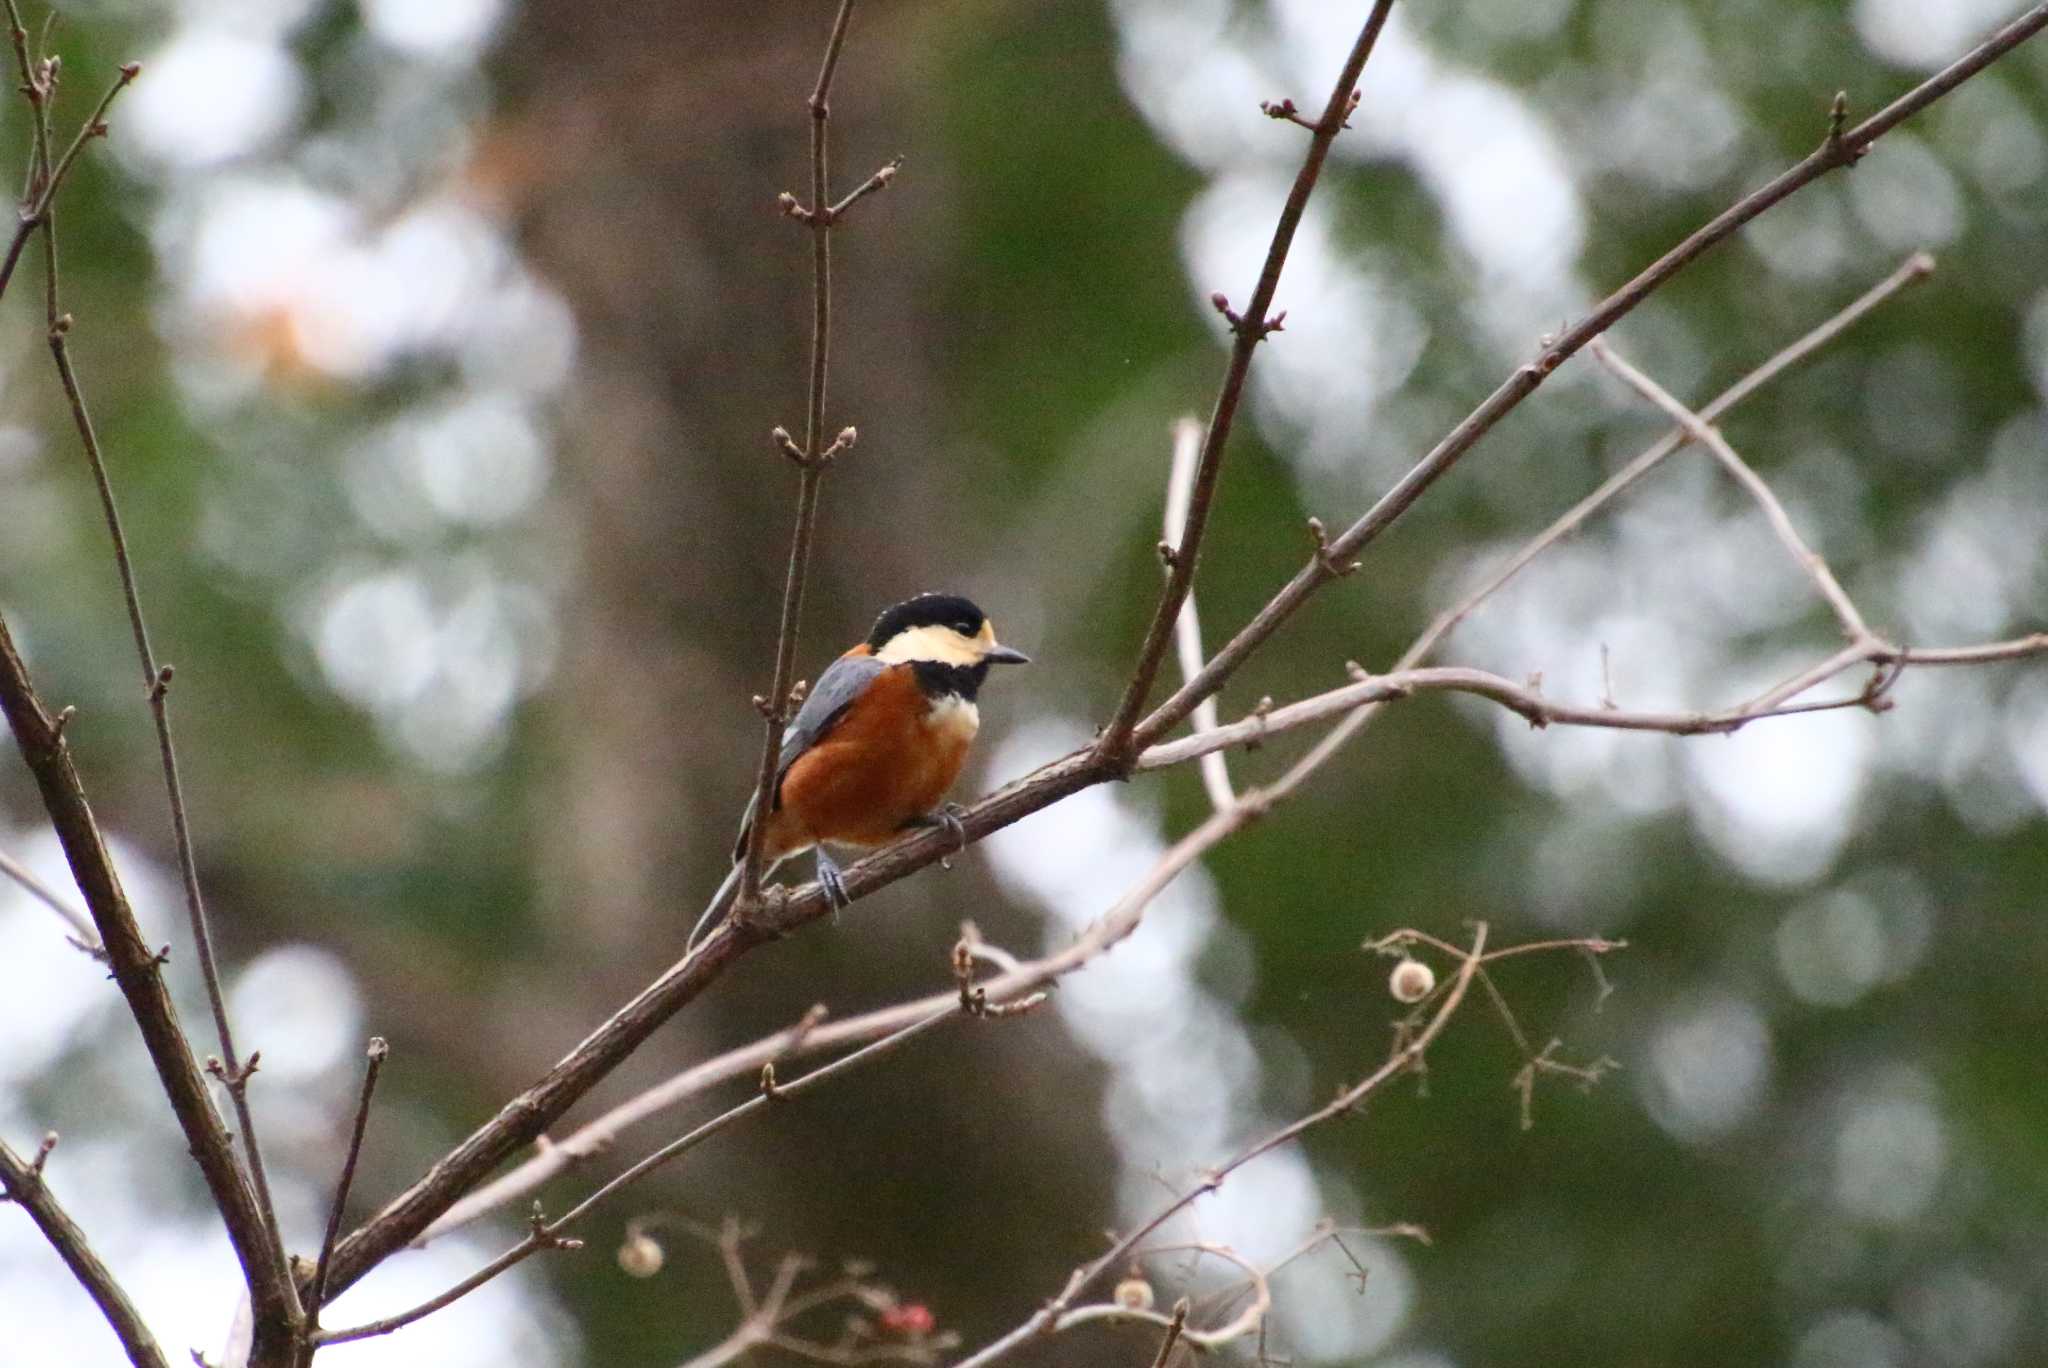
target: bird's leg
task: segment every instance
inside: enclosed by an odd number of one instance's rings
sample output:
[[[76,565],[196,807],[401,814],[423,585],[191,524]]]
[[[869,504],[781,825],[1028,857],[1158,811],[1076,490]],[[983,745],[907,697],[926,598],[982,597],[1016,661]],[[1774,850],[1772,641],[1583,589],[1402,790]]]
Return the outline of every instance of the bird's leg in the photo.
[[[960,803],[950,801],[943,804],[932,813],[914,817],[905,823],[905,827],[920,829],[938,827],[945,829],[955,840],[955,853],[964,852],[969,844],[969,838],[961,818],[966,810]],[[942,857],[941,866],[949,871],[952,867],[950,858]]]
[[[817,880],[826,893],[836,916],[837,912],[849,906],[852,900],[845,890],[841,868],[822,845],[815,848],[815,863]]]

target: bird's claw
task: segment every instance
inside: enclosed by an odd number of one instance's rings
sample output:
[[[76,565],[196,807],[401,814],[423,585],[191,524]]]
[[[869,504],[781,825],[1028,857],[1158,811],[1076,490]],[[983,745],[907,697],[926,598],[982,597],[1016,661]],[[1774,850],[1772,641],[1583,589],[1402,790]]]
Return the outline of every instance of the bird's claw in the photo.
[[[928,824],[944,828],[952,837],[955,844],[953,854],[964,852],[969,844],[969,837],[962,820],[966,809],[956,802],[947,802],[929,817]],[[942,856],[939,862],[942,868],[950,871],[953,867],[950,856]]]
[[[849,906],[852,900],[845,888],[841,871],[837,864],[821,851],[817,860],[817,880],[825,892],[835,914]]]

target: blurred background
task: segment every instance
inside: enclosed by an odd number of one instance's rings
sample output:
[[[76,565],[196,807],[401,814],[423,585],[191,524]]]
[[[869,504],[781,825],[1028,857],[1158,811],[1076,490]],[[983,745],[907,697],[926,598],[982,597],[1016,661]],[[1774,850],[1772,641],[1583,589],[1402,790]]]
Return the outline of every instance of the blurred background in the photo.
[[[63,198],[66,303],[173,693],[199,856],[290,1244],[316,1247],[369,1033],[393,1043],[350,1215],[364,1218],[671,960],[722,865],[754,761],[794,484],[764,433],[802,420],[808,242],[773,206],[806,179],[804,99],[831,16],[828,0],[692,5],[534,0],[66,0],[51,31],[69,128],[124,58],[146,66]],[[705,1146],[595,1219],[585,1254],[542,1256],[401,1336],[329,1350],[337,1364],[667,1365],[718,1340],[738,1316],[713,1254],[684,1240],[654,1281],[629,1280],[609,1256],[632,1215],[744,1216],[770,1250],[857,1258],[975,1344],[1020,1321],[1118,1224],[1379,1060],[1396,1010],[1362,939],[1392,929],[1628,937],[1607,999],[1571,958],[1520,961],[1499,976],[1531,1036],[1625,1066],[1594,1092],[1546,1087],[1520,1129],[1512,1041],[1476,1003],[1433,1054],[1429,1081],[1242,1173],[1178,1228],[1273,1258],[1316,1221],[1425,1224],[1432,1246],[1353,1240],[1369,1280],[1328,1251],[1286,1274],[1270,1347],[1297,1362],[1452,1368],[1528,1363],[1987,1368],[2048,1358],[2048,824],[2048,661],[1907,676],[1891,714],[1827,713],[1703,741],[1527,727],[1502,711],[1426,698],[1389,710],[1295,802],[1178,880],[1136,937],[1027,1020],[956,1026]],[[833,106],[839,185],[902,153],[904,173],[836,236],[840,313],[828,430],[857,422],[861,445],[828,483],[799,668],[811,675],[892,600],[937,587],[970,593],[1038,664],[991,687],[966,796],[1072,746],[1110,711],[1153,600],[1169,423],[1212,397],[1225,341],[1209,292],[1245,299],[1306,134],[1258,114],[1262,98],[1319,108],[1364,0],[867,0],[857,12]],[[1819,139],[1833,91],[1874,110],[2010,16],[2019,0],[1477,0],[1397,6],[1280,285],[1288,328],[1260,352],[1203,564],[1201,609],[1215,645],[1303,561],[1306,516],[1347,523],[1557,326]],[[2048,43],[2035,41],[1696,265],[1616,330],[1617,348],[1699,404],[1924,248],[1941,269],[1725,422],[1880,629],[1914,645],[1963,644],[2048,626]],[[1722,705],[1826,651],[1834,628],[1737,490],[1688,451],[1487,606],[1442,653],[1587,700],[1645,708]],[[18,1148],[59,1129],[51,1178],[175,1355],[217,1351],[234,1301],[233,1263],[115,993],[47,910],[0,884],[0,1129]],[[585,1103],[576,1118],[825,1002],[840,1016],[941,987],[961,917],[1019,954],[1064,942],[1207,810],[1188,768],[1080,796],[739,966]],[[33,252],[0,321],[0,604],[70,737],[151,939],[166,941],[196,1043],[211,1050],[177,893],[167,814],[103,526],[44,348]],[[1479,573],[1662,431],[1658,418],[1582,358],[1568,365],[1224,691],[1225,716],[1339,684],[1347,657],[1381,668]],[[28,1222],[0,1212],[0,1361],[113,1364],[114,1341]],[[516,1237],[504,1217],[392,1260],[328,1317],[343,1325],[412,1305]],[[0,764],[0,848],[71,890],[25,770]],[[559,1211],[604,1173],[745,1095],[744,1085],[654,1123],[543,1195]],[[1098,1329],[1018,1362],[1142,1363],[1154,1339]],[[1240,783],[1278,773],[1306,734],[1232,760]],[[7,103],[0,147],[25,154],[23,108]]]

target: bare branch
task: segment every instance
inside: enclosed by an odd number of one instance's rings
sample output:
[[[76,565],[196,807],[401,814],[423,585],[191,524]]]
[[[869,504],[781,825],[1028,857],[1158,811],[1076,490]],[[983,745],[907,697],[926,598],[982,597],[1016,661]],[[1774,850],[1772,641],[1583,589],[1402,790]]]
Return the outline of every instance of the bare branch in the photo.
[[[1103,1255],[1075,1270],[1061,1294],[1009,1333],[956,1364],[954,1368],[985,1368],[1040,1335],[1056,1328],[1079,1294],[1111,1268],[1122,1266],[1146,1239],[1201,1196],[1218,1189],[1231,1173],[1254,1159],[1292,1141],[1307,1130],[1351,1111],[1360,1101],[1416,1065],[1460,1005],[1485,953],[1487,929],[1483,922],[1475,928],[1473,944],[1428,1021],[1410,1034],[1382,1065],[1358,1083],[1339,1092],[1331,1102],[1295,1120],[1243,1150],[1209,1172],[1201,1182],[1179,1194],[1132,1231],[1115,1240]]]
[[[102,97],[92,116],[81,126],[73,141],[52,168],[48,133],[49,107],[56,80],[46,67],[40,72],[28,53],[27,38],[15,0],[7,0],[10,34],[23,80],[22,92],[30,104],[36,130],[36,163],[31,175],[32,192],[19,210],[16,227],[0,265],[0,296],[4,294],[27,242],[37,227],[46,223],[57,193],[87,142],[106,133],[105,116],[117,95],[140,75],[141,65],[131,62],[120,67],[118,77]]]
[[[324,1303],[328,1268],[365,1134],[375,1088],[381,1069],[389,1053],[388,1043],[381,1037],[371,1037],[366,1049],[366,1067],[348,1145],[324,1233],[319,1257],[307,1302],[307,1329],[317,1328],[320,1309]]]
[[[321,1344],[336,1343],[388,1333],[432,1314],[543,1248],[573,1247],[581,1242],[564,1241],[560,1234],[602,1201],[747,1116],[767,1106],[795,1096],[893,1050],[960,1013],[957,1000],[948,1007],[788,1083],[776,1085],[700,1125],[632,1165],[554,1221],[542,1220],[537,1202],[527,1238],[448,1291],[404,1313],[352,1329],[322,1332],[314,1338]]]
[[[1392,0],[1375,1],[1338,75],[1278,219],[1251,301],[1241,317],[1231,312],[1226,301],[1217,304],[1230,320],[1234,335],[1230,358],[1207,426],[1181,534],[1177,536],[1167,582],[1149,626],[1129,682],[1116,709],[1098,741],[1098,753],[1127,765],[1135,756],[1132,729],[1149,696],[1183,603],[1190,594],[1220,468],[1255,348],[1280,322],[1269,317],[1282,270],[1331,146],[1355,106],[1354,91],[1392,7]]]
[[[2048,2],[2029,9],[1947,67],[1848,132],[1826,138],[1816,150],[1722,212],[1621,287],[1519,369],[1447,435],[1355,523],[1330,544],[1331,557],[1348,561],[1390,526],[1495,425],[1540,386],[1566,360],[1632,310],[1694,260],[1776,204],[1823,175],[1858,160],[1877,139],[2048,26]],[[1184,686],[1140,723],[1133,734],[1140,745],[1150,743],[1190,714],[1195,704],[1221,687],[1237,668],[1333,575],[1322,557],[1312,558],[1205,667],[1200,677]],[[846,879],[849,894],[855,893],[858,866]]]
[[[831,907],[823,890],[811,883],[759,904],[751,916],[729,920],[705,938],[689,961],[673,967],[448,1155],[367,1225],[337,1245],[332,1280],[345,1288],[382,1258],[410,1241],[499,1164],[536,1138],[656,1029],[747,950],[825,916]],[[1488,428],[1537,386],[1543,375],[1733,230],[1837,164],[1844,153],[1839,147],[1828,160],[1815,153],[1707,225],[1603,303],[1597,312],[1502,387],[1381,502],[1328,548],[1341,561],[1385,528]],[[1126,765],[1092,744],[1001,787],[959,813],[960,830],[974,841],[1087,787],[1122,776]],[[1319,586],[1327,572],[1318,557],[1185,686],[1143,722],[1133,737],[1148,743],[1193,711]],[[1941,73],[1844,135],[1845,145],[1862,148],[2048,24],[2048,4],[2038,5]],[[1169,879],[1208,846],[1265,809],[1341,748],[1373,714],[1357,709],[1333,728],[1277,783],[1241,796],[1233,814],[1215,816],[1175,847],[1161,864],[1161,877]],[[959,842],[953,829],[915,832],[847,867],[843,886],[857,900],[956,851]],[[1122,900],[1095,931],[1127,934],[1136,916]]]
[[[132,63],[121,74],[63,156],[43,178],[42,191],[29,214],[43,225],[47,340],[100,500],[156,731],[190,925],[224,1064],[223,1075],[237,1115],[262,1232],[263,1295],[255,1297],[261,1312],[275,1302],[284,1314],[257,1320],[266,1355],[271,1349],[270,1336],[287,1334],[299,1315],[296,1292],[290,1277],[245,1092],[252,1069],[241,1064],[230,1029],[203,904],[169,722],[167,695],[173,669],[158,665],[152,653],[134,572],[106,463],[67,347],[73,319],[61,311],[54,192],[87,140],[105,133],[103,118],[114,97],[140,72]],[[16,51],[37,132],[37,157],[48,156],[49,81],[38,79],[22,41],[16,41]],[[10,15],[17,31],[21,27],[10,0]],[[13,262],[0,269],[0,286]]]
[[[821,482],[841,442],[828,455],[824,434],[831,333],[831,231],[844,205],[832,206],[829,200],[828,122],[830,90],[850,21],[854,0],[841,0],[808,107],[811,117],[812,208],[805,221],[813,233],[813,326],[805,429],[796,514],[783,596],[772,686],[767,696],[776,702],[764,715],[762,747],[751,810],[765,817],[770,808],[783,735],[790,712],[787,702],[793,682],[802,606],[814,538]],[[759,891],[766,827],[765,820],[749,824],[733,920],[743,922]],[[847,198],[846,204],[886,185],[896,172],[893,164]],[[843,444],[850,444],[853,429],[848,428]]]
[[[72,927],[72,934],[66,938],[70,943],[96,960],[105,961],[106,954],[89,917],[53,891],[20,862],[0,850],[0,873],[11,879],[38,901],[56,913]]]
[[[1845,635],[1854,643],[1863,643],[1873,636],[1862,616],[1823,558],[1803,541],[1777,495],[1716,429],[1615,352],[1601,337],[1588,344],[1595,358],[1624,382],[1676,421],[1693,439],[1705,445],[1760,506],[1778,539],[1810,578],[1841,623]]]
[[[1435,619],[1421,638],[1402,658],[1400,668],[1421,662],[1445,636],[1542,553],[1583,526],[1591,516],[1692,440],[1687,428],[1677,426],[1629,462],[1513,554],[1455,605]],[[1703,421],[1713,422],[1833,340],[1907,286],[1927,278],[1935,269],[1935,260],[1925,252],[1915,252],[1886,278],[1839,312],[1769,358],[1762,365],[1742,377],[1698,412]]]
[[[0,1140],[0,1182],[5,1198],[20,1206],[29,1215],[93,1301],[118,1338],[134,1368],[167,1368],[167,1361],[150,1330],[109,1269],[91,1249],[84,1234],[50,1192],[42,1171],[57,1139],[54,1132],[45,1138],[34,1160],[25,1160]]]
[[[531,1232],[527,1239],[442,1293],[401,1313],[347,1329],[317,1332],[310,1338],[319,1347],[389,1334],[447,1307],[539,1250],[556,1248],[573,1251],[582,1247],[582,1240],[559,1238],[555,1232],[561,1222],[548,1223],[536,1201],[529,1222]]]
[[[1172,460],[1164,502],[1162,551],[1167,554],[1169,567],[1184,536],[1197,461],[1202,449],[1203,430],[1199,420],[1187,416],[1174,424]],[[1184,678],[1193,678],[1202,669],[1203,653],[1196,597],[1191,586],[1174,625],[1176,653]],[[1200,772],[1213,808],[1224,810],[1236,801],[1224,756],[1219,750],[1201,758]],[[1197,733],[1218,725],[1217,704],[1213,696],[1196,707],[1192,721]]]

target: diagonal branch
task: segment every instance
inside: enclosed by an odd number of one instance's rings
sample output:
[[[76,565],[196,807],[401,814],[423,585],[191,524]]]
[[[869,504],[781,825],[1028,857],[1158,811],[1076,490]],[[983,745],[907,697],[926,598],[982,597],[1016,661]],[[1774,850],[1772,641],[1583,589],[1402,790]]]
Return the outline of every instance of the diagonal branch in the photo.
[[[1335,566],[1348,562],[1399,518],[1470,449],[1573,355],[1645,300],[1691,262],[1773,206],[1825,174],[1858,161],[1880,137],[2048,26],[2048,2],[2032,7],[1944,69],[1853,128],[1843,132],[1836,124],[1813,152],[1725,210],[1643,270],[1517,370],[1322,553],[1312,558],[1209,663],[1202,672],[1143,720],[1134,733],[1138,744],[1151,743],[1187,716],[1201,699],[1210,695],[1311,596],[1336,575]],[[848,891],[852,894],[858,874],[849,872]]]
[[[330,1286],[339,1291],[427,1229],[434,1219],[550,1126],[648,1037],[748,950],[827,915],[831,907],[823,890],[811,883],[761,905],[748,917],[730,919],[706,937],[690,960],[671,968],[436,1164],[373,1219],[337,1245]],[[2048,25],[2048,2],[2036,6],[1939,74],[1801,163],[1700,230],[1605,303],[1592,319],[1517,375],[1453,432],[1421,466],[1291,582],[1201,672],[1141,724],[1132,737],[1149,744],[1212,694],[1322,582],[1326,568],[1391,524],[1434,479],[1571,353],[1740,226],[1870,143]],[[960,811],[960,830],[972,842],[1095,784],[1123,777],[1127,767],[1092,744],[1020,777]],[[1325,734],[1282,780],[1241,797],[1232,813],[1214,815],[1174,849],[1188,860],[1256,815],[1339,749],[1372,714],[1361,708]],[[939,860],[959,848],[955,831],[916,832],[848,866],[843,881],[850,898],[862,898]]]
[[[260,1359],[283,1351],[297,1305],[266,1191],[250,1187],[222,1127],[161,978],[162,955],[144,945],[63,740],[61,723],[44,711],[4,623],[0,621],[0,703],[32,772],[108,953],[109,961],[237,1251],[257,1313]],[[95,436],[64,345],[71,320],[58,310],[54,193],[86,142],[105,133],[103,117],[113,98],[139,74],[140,67],[129,63],[59,161],[50,165],[49,107],[55,90],[55,62],[32,63],[16,5],[8,0],[11,35],[35,131],[31,184],[37,188],[26,216],[44,228],[48,338],[114,534],[116,558],[151,693],[190,896],[189,849],[160,694],[169,679],[149,655],[132,574]],[[203,919],[194,922],[214,1008],[228,1047]],[[18,248],[0,269],[0,290],[10,278]]]
[[[1268,333],[1280,329],[1280,317],[1268,317],[1289,251],[1329,151],[1354,106],[1353,93],[1394,2],[1376,0],[1333,85],[1323,113],[1314,126],[1306,155],[1281,211],[1250,302],[1240,317],[1219,294],[1216,306],[1230,319],[1235,340],[1204,436],[1181,535],[1170,556],[1168,580],[1148,628],[1130,682],[1097,744],[1099,753],[1127,766],[1136,754],[1132,733],[1138,714],[1147,701],[1184,602],[1191,591],[1201,545],[1224,454],[1255,349]]]
[[[1705,445],[1760,506],[1775,535],[1814,584],[1841,623],[1844,633],[1854,643],[1865,643],[1874,635],[1824,559],[1801,538],[1783,505],[1769,486],[1710,423],[1690,410],[1655,381],[1617,354],[1601,337],[1590,342],[1590,350],[1601,364],[1680,425],[1691,438]]]
[[[283,1317],[290,1304],[280,1273],[271,1260],[267,1228],[207,1088],[162,975],[163,954],[145,943],[61,733],[36,694],[4,620],[0,618],[0,709],[31,772],[107,953],[110,969],[129,1007],[162,1086],[222,1218],[258,1311]]]
[[[317,1328],[319,1311],[324,1301],[328,1268],[344,1208],[348,1198],[365,1135],[375,1089],[382,1067],[389,1054],[389,1045],[383,1037],[373,1037],[367,1042],[365,1071],[345,1157],[331,1205],[307,1304],[308,1308],[307,1325],[308,1330]]]
[[[253,1054],[244,1065],[231,1029],[199,879],[187,808],[172,734],[168,699],[174,669],[158,664],[152,649],[136,578],[108,468],[67,345],[74,319],[60,309],[55,210],[48,208],[43,235],[48,343],[100,501],[156,734],[188,922],[221,1054],[219,1074],[231,1098],[266,1233],[270,1259],[280,1271],[284,1268],[283,1246],[247,1095],[247,1086],[258,1062]],[[280,1285],[289,1289],[292,1282],[280,1275]]]
[[[755,1112],[806,1091],[893,1050],[967,1010],[956,996],[946,1007],[788,1083],[775,1083],[770,1065],[764,1073],[762,1088],[754,1097],[714,1117],[643,1158],[607,1182],[559,1218],[544,1222],[536,1209],[528,1237],[453,1288],[407,1311],[362,1326],[318,1333],[317,1344],[341,1343],[390,1333],[439,1310],[543,1248],[574,1246],[561,1233],[608,1197]]]
[[[1054,1328],[1077,1296],[1110,1269],[1122,1266],[1146,1239],[1201,1196],[1217,1190],[1230,1174],[1262,1155],[1291,1142],[1308,1130],[1352,1111],[1365,1098],[1415,1066],[1457,1010],[1481,964],[1487,938],[1487,925],[1479,923],[1459,970],[1425,1024],[1408,1035],[1381,1066],[1355,1084],[1340,1091],[1331,1102],[1299,1118],[1244,1149],[1209,1172],[1201,1182],[1171,1199],[1143,1223],[1114,1241],[1105,1253],[1074,1271],[1062,1292],[1019,1326],[953,1367],[983,1368]]]
[[[104,961],[105,954],[90,918],[47,886],[29,869],[4,851],[0,851],[0,872],[68,923],[73,931],[66,939],[90,957]]]
[[[1433,620],[1421,639],[1405,653],[1397,669],[1418,663],[1483,602],[1501,589],[1546,550],[1580,529],[1593,515],[1676,452],[1691,443],[1691,433],[1678,425],[1627,463],[1508,558],[1456,604]],[[1760,366],[1741,378],[1698,411],[1700,419],[1712,423],[1796,365],[1832,341],[1902,289],[1929,277],[1936,264],[1926,252],[1915,252],[1893,272],[1839,312],[1769,358]]]
[[[167,1368],[167,1360],[145,1322],[111,1272],[90,1247],[85,1236],[49,1190],[43,1176],[44,1165],[57,1139],[53,1132],[45,1138],[34,1160],[25,1160],[0,1140],[0,1185],[6,1199],[23,1208],[92,1299],[120,1341],[134,1368]]]

